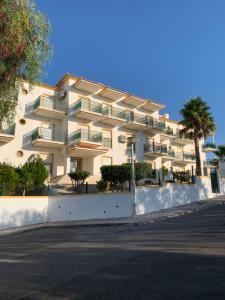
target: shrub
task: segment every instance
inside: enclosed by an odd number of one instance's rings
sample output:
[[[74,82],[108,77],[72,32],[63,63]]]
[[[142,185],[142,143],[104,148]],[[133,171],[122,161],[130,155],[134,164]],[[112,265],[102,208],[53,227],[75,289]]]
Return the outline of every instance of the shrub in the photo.
[[[14,190],[19,181],[19,177],[14,167],[6,163],[0,163],[0,195],[5,195],[9,194],[12,190]]]
[[[72,172],[67,175],[70,177],[72,184],[73,187],[75,191],[79,191],[81,186],[82,185],[83,185],[85,180],[90,176],[90,173],[87,171],[79,171],[75,172]]]
[[[126,182],[131,180],[131,172],[132,168],[131,163],[124,163],[126,164],[118,165],[114,165],[102,166],[101,169],[102,179],[105,181],[109,181],[111,186],[115,188],[122,185]],[[135,163],[135,175],[136,181],[147,178],[151,178],[154,177],[154,176],[151,164],[145,162],[141,162],[139,163]]]
[[[102,180],[107,181],[109,181],[112,188],[117,188],[120,183],[120,185],[122,184],[129,180],[130,176],[129,173],[130,171],[128,167],[124,165],[108,165],[106,166],[102,166],[101,168]]]
[[[109,181],[99,180],[101,181],[97,181],[96,185],[97,189],[101,192],[105,192],[109,190],[110,183]]]
[[[169,171],[168,170],[165,166],[162,166],[162,176],[164,180],[164,177],[168,175]]]
[[[174,174],[174,178],[177,182],[184,183],[190,183],[191,181],[191,174],[189,170],[187,171],[175,171]]]
[[[48,177],[48,172],[44,164],[43,160],[39,157],[36,157],[31,160],[25,163],[21,168],[17,168],[17,172],[19,176],[19,186],[17,187],[24,189],[28,192],[35,191],[39,192],[43,189],[44,185],[45,182]]]

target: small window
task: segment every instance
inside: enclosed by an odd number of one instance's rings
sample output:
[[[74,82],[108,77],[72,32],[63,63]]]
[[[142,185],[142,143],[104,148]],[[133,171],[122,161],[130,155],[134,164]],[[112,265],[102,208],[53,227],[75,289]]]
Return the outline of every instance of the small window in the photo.
[[[24,119],[20,119],[20,121],[19,121],[21,125],[25,125],[26,124],[26,120]]]
[[[23,151],[17,151],[17,157],[22,157],[23,155]]]

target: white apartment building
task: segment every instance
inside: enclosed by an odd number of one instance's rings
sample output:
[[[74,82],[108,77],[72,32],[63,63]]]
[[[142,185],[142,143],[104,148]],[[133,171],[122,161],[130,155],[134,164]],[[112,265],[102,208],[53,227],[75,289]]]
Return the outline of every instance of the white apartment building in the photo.
[[[33,155],[40,155],[49,171],[50,179],[55,182],[69,183],[67,174],[71,171],[80,170],[89,171],[91,175],[87,182],[93,183],[100,178],[100,166],[110,164],[121,164],[130,160],[130,152],[126,142],[128,137],[134,135],[136,139],[135,152],[135,161],[145,161],[151,163],[153,168],[161,170],[164,165],[167,169],[190,170],[195,167],[194,143],[180,134],[181,127],[177,121],[169,119],[168,115],[161,115],[160,111],[166,107],[161,104],[86,79],[67,74],[54,86],[39,84],[30,89],[26,82],[19,93],[14,126],[9,127],[5,126],[3,132],[0,133],[0,162],[7,162],[17,166],[23,164]],[[202,150],[201,155],[203,164],[205,160],[205,154]]]

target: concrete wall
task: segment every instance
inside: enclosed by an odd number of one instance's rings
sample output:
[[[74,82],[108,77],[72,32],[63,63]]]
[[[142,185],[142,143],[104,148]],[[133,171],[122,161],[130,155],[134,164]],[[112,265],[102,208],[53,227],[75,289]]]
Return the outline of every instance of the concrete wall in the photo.
[[[217,196],[211,192],[211,185],[210,178],[204,177],[197,179],[197,183],[193,185],[191,184],[168,184],[164,187],[160,188],[151,188],[145,187],[137,188],[136,193],[136,211],[138,215],[143,214],[150,212],[177,206],[196,201],[203,200],[209,198]]]
[[[27,225],[47,222],[48,201],[48,197],[0,197],[0,229],[3,229],[23,226]]]
[[[121,193],[117,194],[108,194],[88,195],[74,196],[56,197],[52,197],[49,199],[48,220],[49,222],[60,221],[78,220],[93,219],[104,218],[102,219],[111,218],[115,218],[126,217],[131,215],[131,199],[129,193]]]

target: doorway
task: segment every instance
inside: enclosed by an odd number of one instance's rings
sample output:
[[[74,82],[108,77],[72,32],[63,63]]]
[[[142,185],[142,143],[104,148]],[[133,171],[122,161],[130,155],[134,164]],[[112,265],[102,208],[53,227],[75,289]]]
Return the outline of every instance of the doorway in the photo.
[[[81,158],[76,158],[72,157],[70,163],[70,172],[77,172],[82,171],[82,167],[83,163]]]

